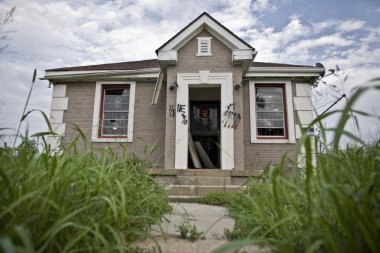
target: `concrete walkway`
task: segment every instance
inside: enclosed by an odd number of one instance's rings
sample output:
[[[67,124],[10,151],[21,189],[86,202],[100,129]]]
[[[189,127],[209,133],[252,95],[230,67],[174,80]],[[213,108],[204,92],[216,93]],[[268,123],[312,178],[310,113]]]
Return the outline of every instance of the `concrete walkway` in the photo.
[[[211,252],[220,246],[227,242],[224,233],[224,229],[228,229],[232,230],[234,225],[234,220],[227,215],[227,210],[223,207],[190,203],[172,203],[171,205],[173,208],[172,212],[166,215],[163,222],[159,225],[154,225],[152,228],[152,239],[138,242],[138,246],[145,249],[153,249],[158,242],[163,253],[174,253],[178,252],[185,253],[202,253]],[[184,220],[188,221],[191,225],[195,225],[198,231],[202,232],[202,239],[192,242],[188,239],[182,239],[178,231],[178,227]],[[270,251],[260,249],[254,246],[249,246],[238,252],[264,253]]]

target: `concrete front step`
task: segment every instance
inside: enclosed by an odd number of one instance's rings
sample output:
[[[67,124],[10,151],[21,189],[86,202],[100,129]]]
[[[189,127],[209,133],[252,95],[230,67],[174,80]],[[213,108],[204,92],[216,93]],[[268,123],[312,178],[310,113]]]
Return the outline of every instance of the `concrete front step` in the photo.
[[[215,176],[184,176],[178,175],[176,179],[176,184],[181,185],[201,185],[208,186],[206,185],[219,186],[224,186],[231,185],[231,177]]]
[[[225,177],[231,176],[236,177],[234,176],[242,177],[258,177],[262,175],[263,174],[263,170],[231,170],[211,169],[150,169],[149,174],[153,176],[202,176]]]
[[[245,186],[233,185],[220,186],[210,185],[168,185],[167,190],[169,195],[175,195],[200,196],[205,195],[212,192],[220,192],[235,193],[246,188]]]

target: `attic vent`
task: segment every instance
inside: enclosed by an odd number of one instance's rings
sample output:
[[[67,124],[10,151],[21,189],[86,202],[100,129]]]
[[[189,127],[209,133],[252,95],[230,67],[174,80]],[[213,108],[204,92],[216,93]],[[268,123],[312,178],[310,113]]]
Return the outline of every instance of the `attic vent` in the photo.
[[[211,37],[198,37],[198,51],[197,56],[211,56]]]

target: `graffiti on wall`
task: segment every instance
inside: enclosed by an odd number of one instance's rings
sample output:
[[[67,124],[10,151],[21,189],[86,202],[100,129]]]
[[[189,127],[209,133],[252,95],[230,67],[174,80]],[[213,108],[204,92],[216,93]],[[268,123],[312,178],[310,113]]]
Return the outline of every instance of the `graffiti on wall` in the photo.
[[[223,126],[224,127],[236,129],[240,123],[241,119],[241,114],[236,112],[234,108],[234,104],[232,103],[226,107],[226,109],[223,114],[223,118],[221,123]]]
[[[182,122],[183,125],[187,125],[188,122],[186,112],[186,105],[181,104],[177,104],[177,113],[180,113],[183,119]]]
[[[169,105],[169,115],[170,117],[174,117],[175,115],[175,105]]]

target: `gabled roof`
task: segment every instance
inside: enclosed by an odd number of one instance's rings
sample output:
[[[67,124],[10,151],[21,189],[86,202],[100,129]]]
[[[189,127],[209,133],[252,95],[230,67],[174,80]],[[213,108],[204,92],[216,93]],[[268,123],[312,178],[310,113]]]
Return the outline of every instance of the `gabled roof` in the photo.
[[[144,69],[159,68],[159,61],[156,59],[149,59],[147,60],[133,61],[103,64],[79,66],[49,69],[45,71],[87,71],[110,70],[139,70]],[[315,68],[315,66],[303,65],[286,64],[280,63],[258,62],[252,62],[251,67],[255,68],[256,67],[279,68],[277,67],[293,68],[291,67],[298,68]]]
[[[212,17],[206,12],[204,12],[166,42],[162,46],[156,50],[156,55],[161,50],[170,48],[171,49],[181,43],[186,42],[191,39],[192,35],[197,32],[201,28],[206,28],[210,33],[218,38],[223,42],[227,40],[230,44],[235,46],[237,50],[238,49],[243,49],[240,47],[244,47],[244,49],[251,49],[254,51],[255,49],[228,29]]]

